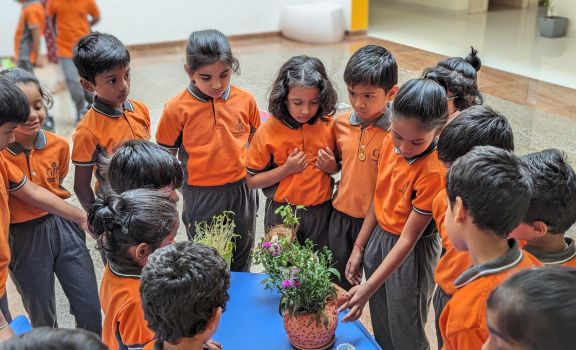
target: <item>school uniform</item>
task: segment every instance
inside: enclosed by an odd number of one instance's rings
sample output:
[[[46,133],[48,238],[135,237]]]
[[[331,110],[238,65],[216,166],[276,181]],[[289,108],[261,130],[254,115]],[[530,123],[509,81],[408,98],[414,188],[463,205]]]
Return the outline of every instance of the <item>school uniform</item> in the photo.
[[[248,271],[254,242],[257,207],[257,193],[247,187],[245,179],[246,175],[245,163],[247,152],[247,146],[251,136],[260,124],[259,111],[253,96],[245,90],[230,85],[220,98],[213,99],[202,93],[195,85],[191,84],[188,88],[167,102],[157,128],[156,139],[159,144],[178,153],[178,157],[183,166],[186,182],[182,187],[183,203],[182,217],[189,239],[195,236],[196,231],[195,222],[211,221],[212,217],[226,211],[235,212],[235,232],[241,236],[236,239],[231,271]]]
[[[9,192],[20,189],[26,183],[27,179],[21,170],[10,162],[5,159],[0,151],[0,310],[8,322],[12,320],[9,310],[6,289],[6,283],[8,275],[8,268],[11,258],[11,252],[9,246],[9,231],[10,219],[9,196]]]
[[[384,138],[378,168],[378,174],[374,196],[374,209],[378,224],[375,228],[364,251],[363,263],[366,278],[369,279],[398,241],[405,224],[412,211],[425,215],[432,215],[432,203],[435,196],[444,186],[444,178],[442,174],[442,167],[438,159],[435,141],[421,154],[409,159],[400,156],[396,150],[390,134]],[[392,273],[381,287],[374,293],[369,302],[375,338],[383,349],[425,349],[429,347],[424,328],[434,285],[433,272],[439,257],[441,248],[440,238],[435,231],[435,224],[432,220],[404,262]]]
[[[34,327],[48,326],[57,327],[54,287],[54,275],[55,273],[70,302],[70,309],[75,318],[77,326],[99,334],[101,330],[101,317],[96,278],[92,260],[86,245],[85,232],[76,224],[63,218],[50,214],[42,209],[31,206],[26,202],[12,195],[9,199],[10,215],[10,235],[9,239],[12,256],[10,267],[10,275],[23,301],[24,306]],[[69,147],[65,138],[40,129],[37,135],[32,150],[27,150],[16,142],[8,145],[2,152],[5,159],[17,167],[35,184],[48,190],[63,199],[69,198],[70,194],[60,183],[67,176],[69,160]]]
[[[445,307],[440,318],[440,326],[444,345],[442,349],[448,350],[465,349],[480,349],[489,336],[486,320],[486,303],[490,293],[514,273],[526,268],[542,266],[536,259],[521,250],[517,241],[509,238],[508,242],[510,249],[505,255],[483,264],[472,266],[456,279],[455,283],[456,291]]]
[[[145,320],[140,293],[141,267],[133,266],[129,267],[119,266],[109,261],[104,272],[100,288],[100,300],[104,314],[104,320],[102,332],[102,341],[110,349],[142,349],[147,343],[154,341],[154,333],[148,328],[147,321]]]
[[[328,233],[329,241],[329,247],[332,253],[334,267],[340,272],[341,278],[337,283],[346,290],[350,289],[352,286],[344,276],[346,265],[372,200],[378,172],[378,161],[384,137],[389,133],[391,122],[391,109],[390,103],[383,114],[372,124],[364,123],[355,112],[340,115],[335,119],[334,128],[335,139],[338,152],[341,157],[342,166],[341,175],[332,203],[334,209],[330,217]]]
[[[454,281],[472,265],[468,251],[459,251],[453,246],[446,233],[444,225],[445,214],[447,209],[447,197],[446,190],[444,189],[438,193],[433,202],[433,217],[442,241],[443,254],[440,258],[434,273],[434,279],[437,285],[436,289],[433,296],[433,304],[435,312],[435,321],[438,349],[441,349],[443,344],[439,325],[440,316],[445,306],[452,296],[456,291]]]
[[[311,239],[314,243],[316,248],[320,249],[328,245],[328,226],[332,207],[331,202],[333,177],[315,166],[318,151],[326,147],[335,150],[335,140],[333,132],[333,119],[329,117],[326,122],[318,118],[302,124],[292,120],[286,121],[275,118],[269,118],[255,134],[249,149],[246,164],[247,171],[253,175],[284,165],[292,151],[297,148],[306,154],[307,165],[305,169],[300,172],[287,176],[276,185],[264,191],[268,198],[264,220],[266,230],[273,226],[283,224],[280,216],[274,213],[277,208],[288,203],[295,205],[305,205],[307,210],[299,210],[300,224],[296,233],[299,242],[304,243],[306,239]]]
[[[32,31],[36,30],[39,36],[43,36],[45,25],[45,14],[43,5],[37,0],[25,0],[22,5],[23,6],[14,39],[15,44],[14,47],[17,66],[30,72],[33,73],[37,58],[37,53],[32,51],[32,46],[33,42]]]
[[[528,245],[524,246],[524,250],[531,254],[546,266],[565,266],[572,267],[576,268],[576,244],[574,239],[568,237],[564,237],[567,247],[563,250],[559,252],[545,253],[540,251],[534,247]]]

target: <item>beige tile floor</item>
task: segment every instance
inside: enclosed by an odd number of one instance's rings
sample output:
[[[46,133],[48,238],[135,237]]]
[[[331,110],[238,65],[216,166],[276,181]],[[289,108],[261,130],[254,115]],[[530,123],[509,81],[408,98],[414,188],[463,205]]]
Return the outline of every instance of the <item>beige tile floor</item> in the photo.
[[[400,82],[419,76],[423,68],[433,64],[443,56],[405,46],[366,37],[351,37],[341,43],[329,45],[311,45],[293,42],[277,37],[263,37],[249,40],[236,40],[232,42],[234,52],[240,60],[241,74],[233,77],[233,83],[249,90],[255,95],[260,109],[266,109],[266,101],[270,85],[281,64],[293,55],[305,54],[319,57],[324,63],[338,90],[340,102],[348,102],[342,75],[347,59],[358,48],[368,43],[378,43],[388,47],[397,55],[400,68]],[[506,90],[495,89],[486,94],[486,103],[505,114],[513,126],[518,153],[522,154],[550,147],[557,147],[566,151],[572,164],[576,166],[576,117],[573,109],[565,116],[554,115],[554,110],[547,111],[532,103],[530,98],[514,100]],[[187,86],[187,80],[183,71],[184,57],[183,46],[156,48],[132,50],[132,98],[144,101],[150,109],[153,130],[158,121],[164,102]],[[537,94],[548,94],[553,98],[557,87],[495,70],[487,70],[481,74],[479,84],[487,88],[506,82],[514,86],[514,90],[520,90],[533,84],[545,86],[544,91]],[[64,90],[56,94],[52,115],[56,117],[57,132],[70,140],[74,128],[73,109],[68,93]],[[38,70],[37,74],[44,85],[51,89],[63,78],[58,67],[51,65]],[[71,327],[75,324],[70,314],[67,301],[58,285],[57,304],[60,326]],[[17,293],[10,287],[11,308],[14,314],[24,313]],[[88,245],[91,249],[98,277],[102,274],[103,268],[99,255],[93,248],[94,242],[89,240]],[[435,350],[435,339],[433,322],[428,322],[428,333]],[[261,207],[259,214],[258,240],[262,232],[263,211]],[[562,88],[566,97],[573,98],[576,94],[574,90]],[[70,175],[65,184],[66,188],[72,189],[72,180]],[[182,231],[177,239],[185,239]],[[72,201],[77,204],[77,200],[73,196]]]

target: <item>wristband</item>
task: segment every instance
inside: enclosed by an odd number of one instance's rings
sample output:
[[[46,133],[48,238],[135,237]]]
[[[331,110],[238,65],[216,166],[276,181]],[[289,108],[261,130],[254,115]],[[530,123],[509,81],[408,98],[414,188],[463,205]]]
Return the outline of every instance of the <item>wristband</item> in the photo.
[[[359,244],[355,242],[353,245],[359,248],[361,252],[362,254],[365,248]]]

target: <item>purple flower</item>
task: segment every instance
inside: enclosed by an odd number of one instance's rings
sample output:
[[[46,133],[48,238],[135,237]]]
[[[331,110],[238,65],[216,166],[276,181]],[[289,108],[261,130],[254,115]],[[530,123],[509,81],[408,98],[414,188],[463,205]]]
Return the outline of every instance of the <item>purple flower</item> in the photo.
[[[282,286],[285,290],[286,289],[292,286],[292,281],[290,280],[285,280],[282,282]]]
[[[264,242],[262,245],[263,248],[265,249],[269,249],[271,247],[271,243],[269,242]]]
[[[294,288],[298,288],[300,286],[300,282],[298,280],[294,280],[292,284]]]
[[[279,256],[281,252],[281,248],[279,244],[272,244],[271,247],[272,248],[271,255],[274,257]]]

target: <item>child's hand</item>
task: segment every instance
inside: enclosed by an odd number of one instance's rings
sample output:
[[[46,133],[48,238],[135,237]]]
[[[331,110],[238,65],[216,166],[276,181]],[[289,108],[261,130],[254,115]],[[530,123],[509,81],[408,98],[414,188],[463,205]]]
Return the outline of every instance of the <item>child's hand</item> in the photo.
[[[362,314],[364,308],[369,299],[374,292],[370,290],[369,286],[365,283],[360,285],[352,287],[347,293],[349,299],[342,305],[338,309],[339,313],[347,308],[351,309],[342,320],[342,322],[352,322],[357,320]]]
[[[358,249],[355,246],[347,263],[345,271],[345,276],[348,281],[353,285],[360,285],[362,278],[362,252]]]
[[[284,167],[286,168],[289,175],[303,171],[306,168],[307,164],[306,154],[302,151],[298,150],[296,147],[290,154],[285,163],[284,162]]]
[[[335,156],[333,152],[329,147],[325,147],[324,149],[320,149],[318,152],[316,163],[315,162],[316,167],[329,174],[334,174],[338,169],[338,165]]]

